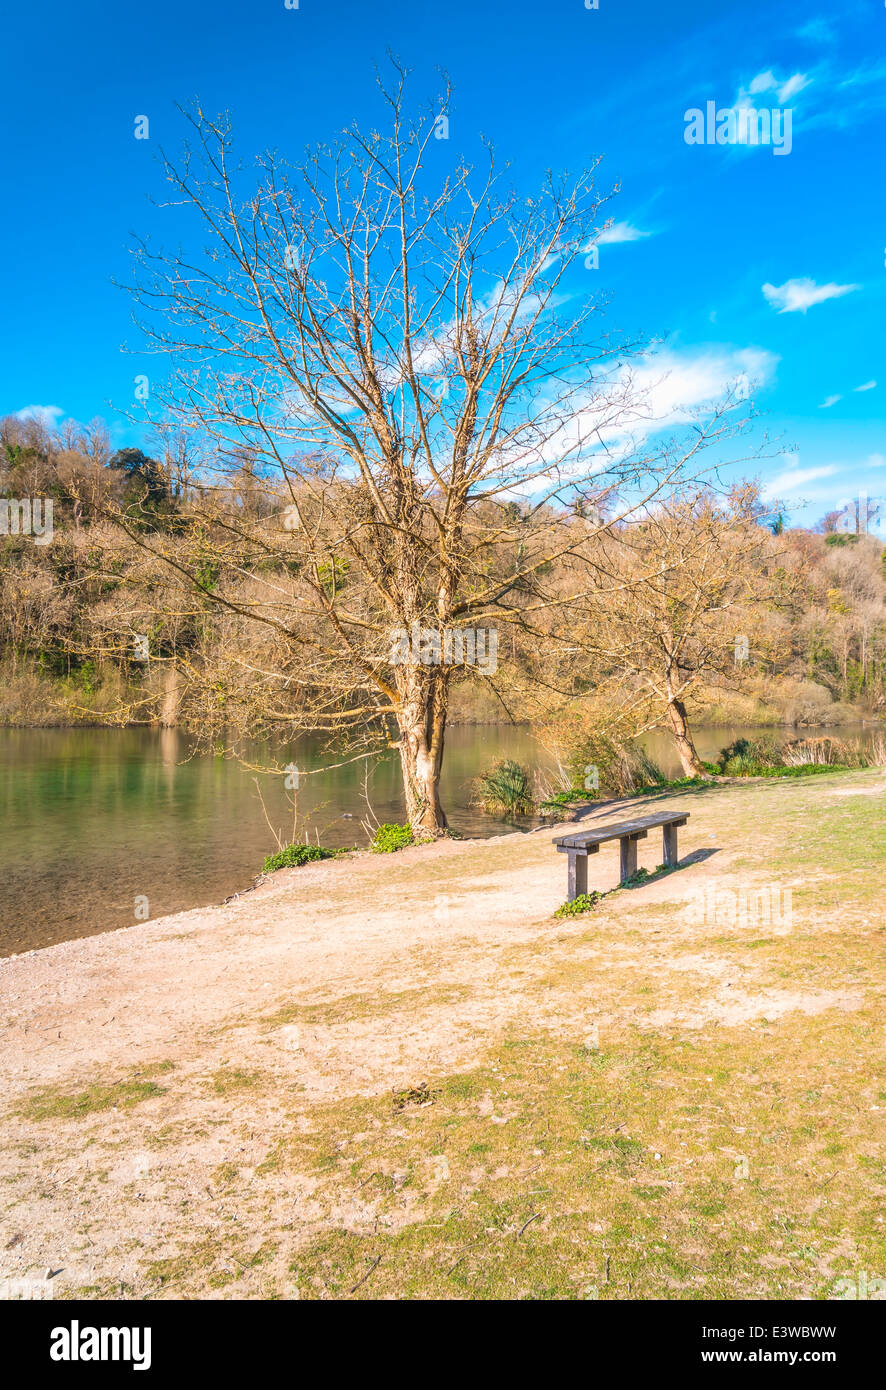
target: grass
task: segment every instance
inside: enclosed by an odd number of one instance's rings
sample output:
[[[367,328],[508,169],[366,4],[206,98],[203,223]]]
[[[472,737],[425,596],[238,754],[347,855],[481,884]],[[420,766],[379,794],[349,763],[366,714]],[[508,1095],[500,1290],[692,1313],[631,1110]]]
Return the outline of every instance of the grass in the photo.
[[[595,1052],[542,1035],[511,1039],[481,1070],[437,1080],[435,1105],[416,1111],[406,1132],[391,1123],[378,1102],[330,1108],[321,1133],[291,1139],[282,1163],[334,1186],[340,1202],[372,1178],[373,1226],[362,1231],[330,1224],[301,1250],[290,1266],[301,1297],[531,1299],[826,1297],[837,1278],[854,1268],[884,1269],[886,1251],[875,1186],[885,1176],[871,1115],[847,1117],[843,1100],[847,1086],[860,1098],[873,1090],[863,1059],[850,1057],[853,1042],[874,1041],[875,1018],[862,1027],[796,1020],[773,1034],[739,1035],[736,1030],[690,1040],[620,1028]],[[800,1088],[794,1086],[798,1051],[804,1054]],[[847,1224],[855,1242],[846,1254]]]
[[[532,814],[535,808],[535,798],[532,786],[532,776],[529,769],[513,760],[506,759],[499,762],[475,780],[472,802],[489,814],[501,814],[509,816]]]
[[[415,844],[415,840],[411,826],[407,824],[384,823],[378,826],[370,845],[371,853],[392,853]]]
[[[77,1092],[70,1092],[60,1087],[47,1087],[34,1092],[15,1110],[21,1117],[40,1122],[53,1119],[78,1120],[95,1113],[112,1109],[126,1110],[144,1101],[165,1094],[165,1089],[153,1081],[142,1078],[172,1070],[174,1063],[164,1062],[148,1068],[142,1068],[134,1077],[111,1084],[94,1083]]]
[[[347,851],[328,849],[318,845],[302,844],[290,844],[276,854],[267,857],[262,866],[262,873],[268,874],[285,867],[300,867],[307,863],[320,861],[336,857]]]
[[[215,1094],[226,1096],[247,1090],[264,1089],[269,1085],[269,1079],[265,1074],[257,1071],[225,1067],[216,1071],[211,1078],[212,1088]]]
[[[590,892],[577,895],[575,899],[565,902],[557,908],[554,915],[559,918],[565,918],[580,915],[590,911],[601,901],[604,895],[595,890]]]

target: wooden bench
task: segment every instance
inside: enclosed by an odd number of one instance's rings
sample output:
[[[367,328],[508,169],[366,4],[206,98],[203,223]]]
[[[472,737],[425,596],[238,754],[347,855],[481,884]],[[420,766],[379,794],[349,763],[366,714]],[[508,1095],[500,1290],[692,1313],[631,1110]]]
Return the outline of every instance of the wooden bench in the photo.
[[[554,840],[557,850],[568,854],[568,901],[574,901],[576,897],[587,892],[587,855],[598,852],[600,844],[616,839],[620,839],[620,883],[630,879],[637,871],[637,842],[647,836],[649,829],[663,827],[663,861],[665,866],[674,866],[678,863],[677,828],[686,824],[690,813],[662,812],[634,820],[583,831],[577,831]]]

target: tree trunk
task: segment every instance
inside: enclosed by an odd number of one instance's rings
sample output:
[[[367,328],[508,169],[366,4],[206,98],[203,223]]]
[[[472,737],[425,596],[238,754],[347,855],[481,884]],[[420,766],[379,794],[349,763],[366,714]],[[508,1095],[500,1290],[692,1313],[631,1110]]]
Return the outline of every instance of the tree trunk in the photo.
[[[175,727],[178,721],[179,698],[178,673],[173,660],[167,667],[164,674],[163,698],[160,715],[160,723],[162,727]]]
[[[684,775],[689,776],[705,775],[705,770],[698,755],[689,727],[684,704],[678,699],[674,698],[669,701],[667,712],[667,721],[675,742]]]
[[[439,782],[442,765],[448,695],[448,673],[410,666],[403,668],[400,685],[401,705],[398,716],[399,748],[408,822],[417,838],[440,837],[446,833],[449,825],[439,797]]]

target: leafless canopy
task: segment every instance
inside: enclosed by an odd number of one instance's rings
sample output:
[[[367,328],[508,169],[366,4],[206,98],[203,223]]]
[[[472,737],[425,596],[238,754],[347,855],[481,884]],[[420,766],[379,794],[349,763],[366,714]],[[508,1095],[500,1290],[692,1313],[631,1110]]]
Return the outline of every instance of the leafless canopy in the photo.
[[[654,451],[645,446],[644,404],[627,364],[637,345],[610,341],[584,260],[605,225],[595,166],[574,180],[550,175],[532,200],[508,191],[490,146],[478,171],[451,156],[449,91],[413,120],[406,115],[405,71],[394,62],[391,82],[378,84],[386,114],[385,133],[350,128],[295,167],[271,153],[246,170],[235,159],[230,123],[191,111],[192,143],[181,160],[164,162],[175,200],[199,222],[203,251],[170,255],[140,242],[135,290],[143,329],[164,360],[164,382],[152,383],[152,400],[167,424],[191,432],[210,461],[199,473],[204,517],[235,476],[254,502],[234,515],[220,510],[201,533],[201,560],[175,562],[234,625],[225,682],[236,684],[263,717],[363,741],[396,730],[410,820],[432,834],[447,824],[437,793],[451,681],[464,675],[439,647],[392,660],[392,632],[510,627],[537,641],[564,641],[550,615],[569,604],[574,558],[646,500],[666,494],[698,466],[699,453],[731,431],[732,399],[680,441]],[[222,578],[211,587],[203,581],[207,552]],[[259,625],[265,637],[260,651],[244,635]]]

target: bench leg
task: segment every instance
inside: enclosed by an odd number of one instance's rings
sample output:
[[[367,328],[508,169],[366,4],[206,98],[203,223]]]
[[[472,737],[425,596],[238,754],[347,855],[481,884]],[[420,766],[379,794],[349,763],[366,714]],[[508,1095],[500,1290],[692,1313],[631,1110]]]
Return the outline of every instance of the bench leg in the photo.
[[[578,853],[568,852],[568,895],[567,899],[570,903],[575,900],[578,896],[587,892],[588,857],[586,853]]]
[[[675,867],[678,863],[677,826],[667,825],[663,827],[663,862],[666,867]]]
[[[620,840],[620,882],[623,882],[634,875],[637,870],[637,839],[623,836]]]

